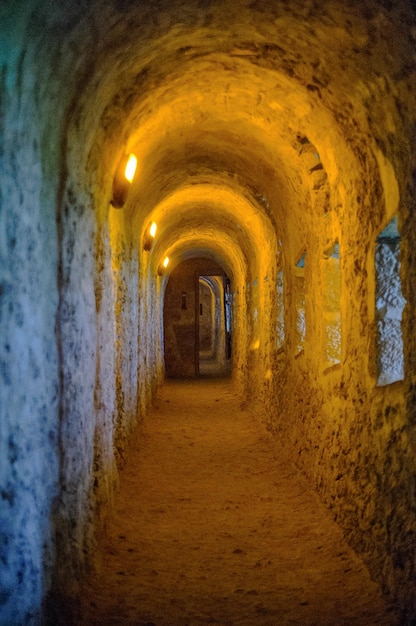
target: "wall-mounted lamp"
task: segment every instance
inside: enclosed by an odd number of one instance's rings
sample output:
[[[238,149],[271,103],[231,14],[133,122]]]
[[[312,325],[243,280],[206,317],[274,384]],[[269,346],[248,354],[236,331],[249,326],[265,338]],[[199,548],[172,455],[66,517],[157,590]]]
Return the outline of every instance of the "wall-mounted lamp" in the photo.
[[[143,245],[143,249],[147,251],[149,251],[151,248],[156,235],[157,228],[157,224],[153,221],[147,229],[144,238]]]
[[[158,271],[158,275],[162,275],[164,271],[167,267],[169,263],[169,258],[170,257],[166,256],[163,261],[159,266]]]
[[[156,222],[152,222],[149,231],[149,233],[152,238],[156,238],[155,237],[157,230],[157,226]]]
[[[121,160],[118,166],[114,177],[111,204],[116,208],[120,208],[125,204],[130,188],[132,182],[134,178],[137,167],[137,157],[132,153],[124,156]]]

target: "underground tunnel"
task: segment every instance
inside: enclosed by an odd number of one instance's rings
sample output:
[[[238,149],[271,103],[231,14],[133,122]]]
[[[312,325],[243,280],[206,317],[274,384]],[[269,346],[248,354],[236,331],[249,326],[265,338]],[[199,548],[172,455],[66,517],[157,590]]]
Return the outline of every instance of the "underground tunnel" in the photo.
[[[225,376],[246,406],[302,472],[385,597],[397,606],[400,624],[416,624],[416,397],[416,282],[416,12],[413,0],[240,0],[156,1],[102,0],[75,3],[9,0],[1,2],[0,181],[1,428],[0,435],[0,624],[46,624],[59,606],[63,616],[75,602],[93,563],[97,534],[110,519],[122,474],[158,391],[167,380]],[[129,155],[135,156],[135,173],[124,170]]]

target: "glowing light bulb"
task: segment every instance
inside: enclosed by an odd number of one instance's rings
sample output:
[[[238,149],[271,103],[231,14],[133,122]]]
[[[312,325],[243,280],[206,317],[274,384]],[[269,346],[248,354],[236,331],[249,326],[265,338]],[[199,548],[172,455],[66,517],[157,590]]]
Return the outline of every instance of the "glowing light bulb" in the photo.
[[[163,267],[166,268],[168,266],[169,262],[169,257],[166,256],[163,262]]]
[[[137,165],[137,158],[134,154],[130,154],[125,168],[125,178],[131,183],[133,180],[136,171]]]
[[[155,238],[156,233],[157,229],[157,224],[154,222],[152,222],[149,231],[149,233],[152,238]]]

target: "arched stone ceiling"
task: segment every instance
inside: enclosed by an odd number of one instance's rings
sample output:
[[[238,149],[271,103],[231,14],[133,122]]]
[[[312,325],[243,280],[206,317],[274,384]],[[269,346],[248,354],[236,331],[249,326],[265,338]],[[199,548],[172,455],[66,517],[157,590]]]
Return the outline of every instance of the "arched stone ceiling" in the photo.
[[[223,250],[222,255],[227,257],[231,248],[237,247],[245,259],[257,259],[252,264],[253,273],[260,262],[271,262],[271,255],[277,256],[277,245],[272,224],[267,217],[256,209],[255,205],[241,194],[237,194],[232,188],[208,180],[203,184],[195,184],[177,189],[174,194],[167,196],[149,215],[149,221],[145,225],[142,240],[144,239],[150,221],[155,221],[158,227],[152,258],[158,259],[161,254],[174,255],[188,253],[191,246],[198,251],[199,256],[203,256],[203,249],[209,247],[207,241],[207,233],[211,232],[213,248]]]
[[[168,239],[162,243],[157,244],[152,252],[152,257],[150,268],[153,275],[158,271],[165,256],[169,256],[170,262],[166,272],[168,276],[176,266],[183,261],[194,258],[205,258],[208,262],[213,261],[225,270],[229,277],[235,280],[236,288],[246,280],[248,271],[248,260],[241,249],[236,243],[232,233],[218,230],[218,224],[207,224],[202,231],[200,229],[196,230],[187,222],[178,226],[177,237]]]
[[[271,221],[284,244],[306,226],[310,213],[327,211],[324,202],[343,210],[357,180],[380,178],[386,189],[397,183],[393,171],[396,161],[410,159],[403,142],[414,110],[414,38],[403,39],[399,24],[407,24],[412,13],[411,1],[392,2],[327,1],[211,0],[140,3],[121,0],[112,2],[91,2],[86,15],[74,17],[70,38],[80,57],[76,71],[80,88],[72,107],[70,123],[76,148],[67,159],[82,159],[90,171],[96,171],[110,193],[112,175],[122,154],[132,149],[139,157],[139,171],[125,211],[133,231],[141,231],[157,207],[170,206],[172,228],[182,229],[180,220],[184,219],[183,203],[192,208],[192,201],[183,200],[184,189],[206,184],[206,208],[219,205],[215,195],[219,186],[229,189],[232,196],[214,214],[220,232],[223,226],[220,215],[229,215],[230,208],[247,198],[248,219]],[[199,202],[194,202],[192,210],[201,215]],[[325,186],[325,194],[315,193]],[[258,250],[258,240],[251,245]]]

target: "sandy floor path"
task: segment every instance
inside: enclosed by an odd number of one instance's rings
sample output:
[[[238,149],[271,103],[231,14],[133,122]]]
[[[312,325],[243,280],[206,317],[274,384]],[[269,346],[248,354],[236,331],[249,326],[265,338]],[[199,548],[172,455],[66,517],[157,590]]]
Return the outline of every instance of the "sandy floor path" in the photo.
[[[340,531],[314,493],[310,492],[305,480],[278,451],[272,438],[239,404],[231,386],[225,382],[207,381],[185,383],[169,382],[162,388],[155,407],[147,418],[143,436],[122,477],[115,513],[109,525],[108,535],[100,542],[100,567],[84,593],[83,625],[190,626],[213,624],[224,626],[371,626],[396,624],[364,566],[344,542]]]

